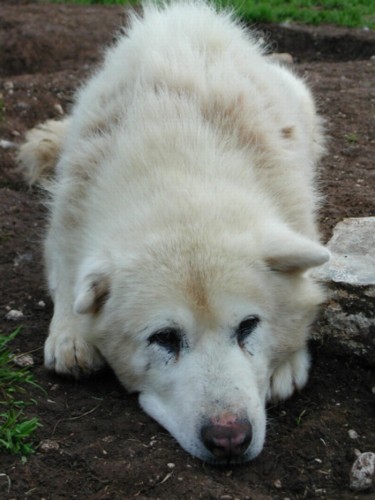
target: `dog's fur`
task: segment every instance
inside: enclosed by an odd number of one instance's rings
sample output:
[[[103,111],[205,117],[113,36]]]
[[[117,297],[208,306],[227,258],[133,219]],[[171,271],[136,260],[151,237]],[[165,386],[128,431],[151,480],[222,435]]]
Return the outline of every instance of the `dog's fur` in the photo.
[[[306,343],[310,324],[324,295],[307,270],[326,261],[330,255],[318,242],[315,219],[318,198],[314,184],[316,164],[323,151],[323,132],[310,92],[303,81],[272,58],[267,58],[259,41],[226,14],[202,3],[182,2],[161,7],[146,5],[143,19],[134,15],[129,29],[107,53],[102,68],[81,88],[71,115],[61,122],[51,121],[29,132],[18,156],[30,180],[49,183],[51,216],[44,248],[48,282],[54,302],[54,313],[45,347],[45,366],[63,374],[87,374],[108,362],[127,390],[140,392],[140,402],[145,411],[166,427],[187,451],[211,463],[254,459],[263,447],[266,426],[265,401],[286,398],[307,381],[309,365]]]

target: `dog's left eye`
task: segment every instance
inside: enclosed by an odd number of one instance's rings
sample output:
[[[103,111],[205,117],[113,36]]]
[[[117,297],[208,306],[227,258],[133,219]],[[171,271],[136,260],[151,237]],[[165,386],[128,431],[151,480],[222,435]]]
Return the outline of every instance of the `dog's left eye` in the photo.
[[[258,324],[259,324],[260,320],[258,316],[252,316],[245,318],[239,325],[236,331],[237,340],[241,348],[243,344],[248,336],[254,331]]]
[[[179,353],[181,344],[181,337],[180,333],[177,329],[171,328],[165,328],[167,329],[160,330],[151,335],[148,340],[150,344],[156,344],[165,349],[170,353],[176,355]]]

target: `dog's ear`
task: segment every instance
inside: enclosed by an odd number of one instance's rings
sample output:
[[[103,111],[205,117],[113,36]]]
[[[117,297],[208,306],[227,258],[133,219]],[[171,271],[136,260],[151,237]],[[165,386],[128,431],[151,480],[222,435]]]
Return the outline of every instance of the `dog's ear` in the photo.
[[[110,279],[109,264],[102,260],[94,259],[88,259],[83,265],[77,281],[74,307],[74,311],[79,314],[96,313],[101,309],[109,295],[110,287]]]
[[[313,267],[320,266],[329,260],[330,256],[330,252],[322,245],[292,231],[288,229],[275,234],[267,243],[265,250],[265,260],[267,264],[271,269],[282,272],[301,272]]]

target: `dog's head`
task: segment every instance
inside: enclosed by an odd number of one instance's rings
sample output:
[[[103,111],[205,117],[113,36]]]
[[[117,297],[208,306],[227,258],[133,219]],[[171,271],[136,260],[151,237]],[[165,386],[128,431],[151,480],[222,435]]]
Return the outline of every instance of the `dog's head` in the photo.
[[[328,252],[319,245],[288,231],[262,244],[247,238],[229,238],[219,240],[209,233],[198,238],[187,232],[174,240],[165,235],[155,238],[133,257],[112,256],[106,260],[94,258],[84,264],[78,284],[75,308],[78,313],[91,314],[93,339],[126,388],[140,393],[140,402],[144,410],[168,430],[187,451],[205,461],[213,463],[242,462],[256,457],[263,447],[266,426],[265,403],[270,393],[270,381],[275,371],[295,353],[304,348],[307,329],[312,320],[316,306],[321,300],[321,290],[306,277],[306,270],[327,260]]]

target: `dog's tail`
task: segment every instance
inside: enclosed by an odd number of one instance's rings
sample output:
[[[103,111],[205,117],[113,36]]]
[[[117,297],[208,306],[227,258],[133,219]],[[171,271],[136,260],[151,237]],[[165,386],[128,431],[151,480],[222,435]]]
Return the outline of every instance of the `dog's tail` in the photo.
[[[63,143],[65,140],[70,120],[67,118],[61,121],[49,120],[28,131],[26,135],[25,142],[20,146],[17,157],[18,163],[27,181],[31,184],[45,184],[54,177],[55,168],[61,153]]]

